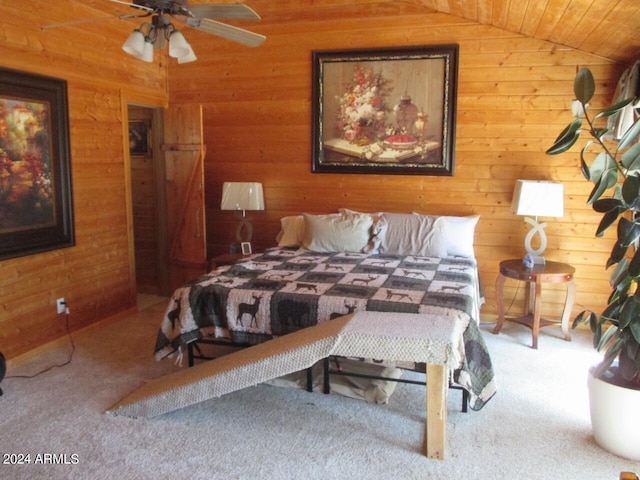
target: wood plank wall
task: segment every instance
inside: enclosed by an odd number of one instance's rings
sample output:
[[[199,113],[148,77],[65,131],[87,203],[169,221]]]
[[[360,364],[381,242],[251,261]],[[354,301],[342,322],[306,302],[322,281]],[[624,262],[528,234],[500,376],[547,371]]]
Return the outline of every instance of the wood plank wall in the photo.
[[[222,181],[257,180],[264,183],[267,211],[255,213],[256,250],[274,244],[280,217],[302,211],[324,213],[345,206],[358,209],[481,216],[475,241],[487,302],[482,312],[489,316],[495,312],[493,285],[499,259],[521,255],[525,224],[509,212],[511,192],[516,178],[551,179],[566,183],[566,217],[549,221],[549,258],[573,263],[577,268],[579,305],[601,307],[607,290],[603,266],[609,243],[592,237],[598,219],[583,202],[590,188],[578,175],[577,154],[548,158],[542,153],[569,119],[568,108],[576,65],[591,66],[598,80],[599,95],[593,103],[598,108],[608,103],[622,64],[439,13],[404,2],[310,0],[248,1],[264,18],[250,28],[269,36],[266,44],[253,50],[191,30],[187,35],[200,60],[174,68],[161,56],[151,65],[123,55],[120,46],[135,25],[134,21],[107,20],[42,31],[40,25],[103,15],[81,1],[0,2],[0,65],[68,80],[76,238],[76,247],[0,262],[0,349],[9,358],[64,335],[64,322],[55,313],[55,299],[63,295],[70,305],[73,330],[134,307],[135,286],[129,167],[124,121],[128,104],[163,106],[168,102],[167,78],[171,103],[200,103],[204,105],[209,253],[222,253],[234,238],[235,222],[231,213],[218,211]],[[400,176],[310,174],[311,50],[459,43],[460,61],[455,176],[451,178]],[[561,291],[546,295],[545,309],[556,312]],[[514,284],[506,294],[521,297]]]
[[[120,48],[134,24],[117,20],[109,20],[96,24],[71,26],[42,31],[40,25],[106,15],[82,4],[65,0],[31,0],[27,2],[0,2],[0,64],[4,67],[67,79],[68,89],[73,195],[75,218],[76,246],[46,253],[0,261],[0,350],[9,358],[64,335],[64,316],[56,315],[55,302],[57,297],[65,297],[70,308],[70,327],[74,330],[135,306],[135,275],[132,258],[128,160],[124,154],[129,142],[122,132],[127,103],[164,106],[167,102],[166,69],[163,63],[147,64],[126,56]]]
[[[197,34],[188,37],[199,58],[196,63],[170,67],[169,88],[171,104],[200,103],[204,106],[204,133],[207,146],[206,173],[206,198],[210,255],[224,252],[234,240],[235,221],[231,213],[219,211],[222,181],[260,181],[264,184],[266,211],[254,213],[254,251],[274,244],[281,217],[301,212],[322,213],[345,207],[362,210],[481,216],[474,241],[486,298],[483,315],[491,320],[496,314],[494,284],[500,260],[522,256],[526,228],[523,219],[512,214],[509,207],[516,178],[560,181],[565,184],[565,217],[548,219],[548,258],[575,265],[578,293],[574,314],[584,307],[599,308],[605,304],[608,290],[604,264],[611,242],[593,237],[599,218],[584,202],[591,188],[579,174],[577,146],[573,153],[549,158],[543,153],[571,118],[569,108],[577,66],[590,66],[598,82],[595,109],[609,104],[616,81],[625,65],[543,41],[539,41],[402,2],[383,3],[359,2],[347,6],[330,1],[274,2],[255,0],[248,3],[264,18],[259,24],[241,25],[268,36],[266,43],[254,50]],[[311,174],[311,51],[320,50],[442,44],[459,43],[460,51],[454,177]],[[544,290],[543,313],[559,316],[564,298],[563,288],[552,286]],[[524,290],[517,282],[508,281],[504,292],[513,312],[521,310]]]

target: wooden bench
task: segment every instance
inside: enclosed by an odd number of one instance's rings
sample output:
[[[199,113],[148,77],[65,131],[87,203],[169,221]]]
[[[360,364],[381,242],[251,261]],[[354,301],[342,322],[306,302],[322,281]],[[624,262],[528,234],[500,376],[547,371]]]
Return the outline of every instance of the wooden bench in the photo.
[[[311,367],[315,363],[332,355],[425,363],[427,376],[426,393],[426,456],[444,460],[446,440],[447,394],[450,370],[459,367],[461,360],[460,351],[464,326],[461,322],[449,317],[419,314],[376,312],[357,312],[285,335],[274,339],[165,376],[147,383],[109,409],[108,413],[138,417],[152,417],[194,404]]]
[[[387,360],[421,362],[426,363],[426,420],[425,431],[426,455],[431,458],[444,459],[446,442],[447,393],[449,382],[449,370],[457,367],[461,359],[458,353],[458,347],[462,341],[463,327],[462,323],[448,317],[417,314],[377,312],[359,312],[351,315],[341,334],[342,339],[333,350],[332,355],[372,358]]]

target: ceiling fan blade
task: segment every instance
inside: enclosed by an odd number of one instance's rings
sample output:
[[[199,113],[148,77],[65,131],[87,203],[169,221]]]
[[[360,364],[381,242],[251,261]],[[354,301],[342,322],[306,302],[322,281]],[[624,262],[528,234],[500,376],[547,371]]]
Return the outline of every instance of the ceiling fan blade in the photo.
[[[152,8],[141,5],[135,4],[129,1],[119,0],[108,0],[114,3],[117,3],[129,6],[133,8],[144,10],[149,12],[153,12],[155,10]]]
[[[240,43],[247,46],[254,47],[258,46],[263,43],[266,39],[265,35],[258,34],[233,26],[212,20],[207,19],[187,18],[184,22],[191,27],[226,39]]]
[[[211,5],[202,4],[198,5],[189,5],[187,8],[195,17],[212,19],[216,18],[221,19],[246,20],[260,20],[261,18],[256,12],[249,7],[243,4]]]
[[[134,14],[120,15],[113,15],[102,17],[86,18],[51,24],[46,25],[42,25],[40,28],[43,30],[54,28],[67,26],[96,21],[102,21],[110,19],[123,19],[136,18],[147,17],[150,13],[145,13],[141,15]]]

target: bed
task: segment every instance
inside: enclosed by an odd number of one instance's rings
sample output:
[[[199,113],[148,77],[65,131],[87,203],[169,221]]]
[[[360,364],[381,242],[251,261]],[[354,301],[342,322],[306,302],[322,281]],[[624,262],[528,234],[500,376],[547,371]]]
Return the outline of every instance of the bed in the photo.
[[[208,339],[215,339],[239,345],[253,345],[358,311],[394,312],[444,315],[464,324],[464,342],[459,347],[461,366],[454,370],[452,382],[469,392],[469,405],[475,410],[481,409],[496,391],[490,356],[479,328],[479,313],[482,299],[473,245],[474,231],[479,217],[454,217],[380,212],[372,214],[343,209],[336,214],[318,215],[305,214],[283,218],[277,246],[258,254],[248,255],[233,265],[221,267],[178,288],[172,295],[157,336],[155,355],[158,360],[171,355],[180,355],[190,343]],[[424,372],[424,365],[402,364],[398,367]]]

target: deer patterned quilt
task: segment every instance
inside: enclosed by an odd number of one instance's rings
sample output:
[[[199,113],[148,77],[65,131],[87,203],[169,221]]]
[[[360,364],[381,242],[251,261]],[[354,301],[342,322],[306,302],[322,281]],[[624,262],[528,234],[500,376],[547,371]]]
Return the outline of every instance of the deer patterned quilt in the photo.
[[[155,355],[158,360],[183,348],[187,344],[202,338],[226,339],[234,343],[253,345],[310,326],[357,311],[403,312],[447,315],[465,322],[463,364],[454,373],[454,380],[470,392],[470,406],[477,411],[496,393],[489,354],[478,326],[480,301],[476,263],[474,259],[459,257],[429,257],[350,253],[318,253],[307,250],[279,247],[270,249],[261,254],[249,256],[234,265],[219,268],[178,288],[171,298],[157,338]],[[425,366],[417,366],[423,373]]]

